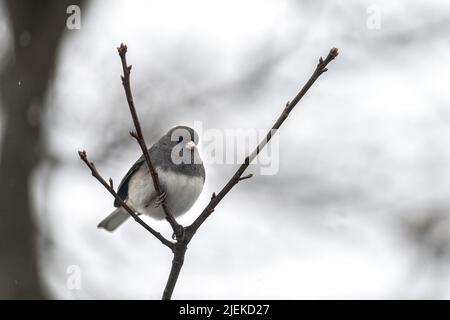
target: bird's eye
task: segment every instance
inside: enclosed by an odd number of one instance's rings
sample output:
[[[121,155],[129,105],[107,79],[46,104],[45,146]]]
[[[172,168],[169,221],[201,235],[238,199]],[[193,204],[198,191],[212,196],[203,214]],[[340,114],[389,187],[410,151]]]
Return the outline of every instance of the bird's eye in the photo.
[[[183,138],[184,137],[180,136],[178,138],[178,143],[182,142]]]

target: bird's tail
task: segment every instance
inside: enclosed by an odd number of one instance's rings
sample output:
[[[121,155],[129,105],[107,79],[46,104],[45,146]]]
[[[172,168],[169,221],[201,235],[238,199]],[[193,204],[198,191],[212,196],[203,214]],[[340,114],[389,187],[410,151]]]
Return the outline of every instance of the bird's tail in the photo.
[[[112,232],[130,217],[129,213],[124,209],[120,207],[115,210],[98,224],[97,228],[102,228],[108,231]]]

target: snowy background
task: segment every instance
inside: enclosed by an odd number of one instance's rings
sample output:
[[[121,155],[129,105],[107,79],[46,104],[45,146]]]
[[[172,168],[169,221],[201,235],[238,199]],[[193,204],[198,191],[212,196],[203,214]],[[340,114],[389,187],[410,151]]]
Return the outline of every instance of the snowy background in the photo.
[[[325,56],[334,45],[341,52],[283,125],[279,134],[279,172],[275,175],[259,175],[236,186],[202,227],[190,245],[173,298],[192,299],[439,298],[450,298],[450,117],[448,85],[450,81],[450,3],[446,1],[241,1],[95,1],[81,6],[81,29],[65,31],[51,88],[47,94],[44,121],[47,157],[41,162],[32,179],[32,196],[39,228],[39,263],[41,276],[54,299],[160,299],[168,274],[172,254],[132,220],[112,234],[96,229],[97,223],[112,210],[112,197],[92,177],[77,156],[77,150],[85,148],[101,173],[117,183],[141,151],[128,134],[132,126],[119,76],[122,68],[115,48],[123,41],[129,46],[128,62],[133,65],[132,82],[134,97],[149,145],[174,125],[202,122],[204,129],[270,128],[287,100],[291,99],[313,71],[319,56]],[[193,208],[179,222],[188,225],[207,203],[212,192],[219,191],[238,165],[206,164],[207,179],[203,193]],[[75,291],[66,285],[73,265],[81,271],[81,288]],[[8,39],[8,15],[0,13],[0,37]],[[145,220],[170,238],[168,223]],[[0,46],[0,56],[7,53]]]

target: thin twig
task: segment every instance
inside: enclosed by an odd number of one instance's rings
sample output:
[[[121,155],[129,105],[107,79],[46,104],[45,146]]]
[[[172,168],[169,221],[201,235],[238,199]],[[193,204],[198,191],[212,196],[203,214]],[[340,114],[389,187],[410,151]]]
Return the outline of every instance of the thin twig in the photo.
[[[92,175],[108,190],[119,203],[134,219],[137,222],[158,239],[163,244],[173,250],[174,244],[152,228],[148,225],[141,219],[139,217],[120,197],[113,188],[112,178],[108,179],[110,183],[108,184],[99,173],[96,168],[93,162],[90,162],[87,157],[86,151],[78,151],[79,156],[82,161],[88,166],[91,171]]]
[[[252,178],[253,176],[253,174],[247,174],[247,175],[240,177],[239,180],[240,181]]]
[[[249,156],[247,156],[243,164],[238,169],[228,182],[216,196],[212,198],[207,206],[195,221],[189,226],[187,228],[190,234],[194,234],[203,223],[207,219],[214,209],[231,189],[238,183],[242,175],[249,165],[256,157],[265,146],[287,118],[289,114],[315,82],[320,76],[322,74],[327,71],[326,66],[330,62],[338,55],[338,48],[332,48],[325,60],[321,56],[315,70],[309,79],[292,101],[287,103],[282,113],[267,134],[265,138]]]
[[[131,90],[130,79],[130,73],[132,66],[127,64],[126,58],[127,46],[122,43],[117,49],[122,62],[123,74],[121,77],[127,100],[130,112],[132,117],[136,132],[130,132],[131,136],[133,136],[139,144],[141,148],[150,172],[155,189],[158,195],[162,196],[164,193],[160,185],[158,175],[153,165],[144,139],[140,124],[134,104],[134,102]],[[161,205],[164,211],[167,220],[170,224],[173,230],[174,234],[178,237],[181,233],[182,226],[179,225],[165,203],[164,201]]]

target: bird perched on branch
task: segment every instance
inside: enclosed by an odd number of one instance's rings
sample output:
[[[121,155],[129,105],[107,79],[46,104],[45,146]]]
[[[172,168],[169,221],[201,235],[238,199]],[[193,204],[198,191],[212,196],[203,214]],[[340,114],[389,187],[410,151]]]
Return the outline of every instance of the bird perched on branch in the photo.
[[[178,126],[173,128],[162,137],[149,150],[150,159],[158,175],[161,188],[163,192],[162,196],[157,194],[147,163],[143,155],[138,159],[125,175],[120,184],[117,193],[135,212],[147,215],[159,220],[164,219],[165,215],[162,205],[163,201],[174,217],[180,216],[189,210],[195,202],[202,191],[205,179],[205,170],[196,145],[198,141],[198,135],[192,128],[185,126]],[[116,199],[113,205],[118,208],[115,210],[98,224],[98,228],[102,228],[112,232],[130,217],[129,213],[119,205]]]

